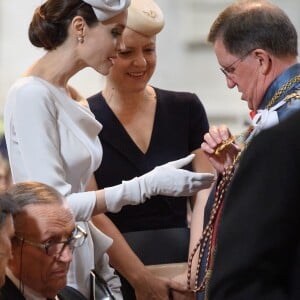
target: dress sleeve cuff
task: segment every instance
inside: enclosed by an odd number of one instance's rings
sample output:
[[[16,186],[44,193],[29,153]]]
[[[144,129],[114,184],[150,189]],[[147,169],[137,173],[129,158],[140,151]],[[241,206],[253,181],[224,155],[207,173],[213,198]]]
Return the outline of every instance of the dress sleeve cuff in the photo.
[[[76,221],[88,221],[90,220],[95,206],[96,200],[96,195],[95,191],[88,191],[90,192],[75,193],[68,196],[67,197],[67,201],[69,205],[73,212]]]

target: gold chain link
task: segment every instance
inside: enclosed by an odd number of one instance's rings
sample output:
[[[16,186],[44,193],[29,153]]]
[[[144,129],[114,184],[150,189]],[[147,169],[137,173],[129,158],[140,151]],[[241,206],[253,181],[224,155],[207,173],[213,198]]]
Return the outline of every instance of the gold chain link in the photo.
[[[294,84],[298,82],[300,82],[300,75],[298,75],[296,76],[290,80],[277,91],[272,98],[268,103],[265,108],[268,109],[270,109],[273,105],[286,90]]]

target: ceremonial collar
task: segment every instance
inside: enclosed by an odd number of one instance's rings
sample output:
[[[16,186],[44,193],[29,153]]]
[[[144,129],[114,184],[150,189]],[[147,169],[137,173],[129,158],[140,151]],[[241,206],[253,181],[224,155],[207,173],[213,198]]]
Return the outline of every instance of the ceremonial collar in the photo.
[[[270,100],[277,91],[286,83],[292,78],[298,75],[300,75],[300,63],[297,63],[286,70],[275,79],[270,86],[265,94],[261,103],[258,109],[261,110],[265,108],[268,104]],[[294,86],[294,85],[289,88],[280,96],[278,100],[280,100],[284,98]],[[299,86],[300,88],[300,82],[299,84],[298,82]]]

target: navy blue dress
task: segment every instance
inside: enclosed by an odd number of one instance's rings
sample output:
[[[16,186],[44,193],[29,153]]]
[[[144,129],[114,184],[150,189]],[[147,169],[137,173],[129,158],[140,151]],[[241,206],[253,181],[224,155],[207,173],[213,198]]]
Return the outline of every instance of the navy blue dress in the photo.
[[[89,98],[89,105],[96,118],[103,126],[99,136],[103,147],[103,159],[100,168],[94,173],[99,188],[109,187],[143,174],[164,163],[184,157],[201,146],[204,134],[208,131],[208,122],[205,110],[198,97],[193,93],[167,91],[156,88],[157,104],[152,135],[148,151],[144,154],[135,144],[107,104],[100,92]],[[107,215],[114,223],[122,233],[126,232],[153,229],[187,227],[187,216],[186,198],[178,197],[155,196],[138,206],[126,206],[118,213],[108,213]]]
[[[208,130],[208,122],[205,110],[198,97],[193,93],[167,91],[155,88],[157,103],[152,135],[149,147],[146,153],[142,152],[133,141],[106,102],[101,93],[96,94],[88,99],[91,111],[95,114],[96,119],[102,124],[103,128],[99,135],[103,148],[103,157],[102,164],[94,174],[99,188],[103,188],[119,184],[124,180],[128,180],[146,173],[159,165],[184,157],[200,147],[204,135]],[[135,206],[126,206],[118,213],[107,213],[107,215],[123,234],[128,243],[144,264],[155,264],[186,261],[188,256],[189,234],[187,227],[187,197],[178,197],[154,196],[143,204]],[[124,300],[136,300],[134,291],[126,280],[120,275]],[[186,168],[191,169],[191,164]]]

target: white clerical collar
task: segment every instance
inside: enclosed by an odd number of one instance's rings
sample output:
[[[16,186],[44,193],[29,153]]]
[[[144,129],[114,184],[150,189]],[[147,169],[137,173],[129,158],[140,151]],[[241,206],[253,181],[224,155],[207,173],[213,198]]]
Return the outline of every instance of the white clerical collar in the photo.
[[[258,110],[252,121],[252,123],[256,129],[256,133],[257,133],[262,130],[265,129],[269,128],[279,123],[279,119],[278,117],[277,110],[281,107],[286,103],[286,99],[284,99],[280,101],[275,105],[267,109]]]
[[[22,285],[22,291],[20,291],[25,299],[28,300],[47,300],[46,298],[38,294],[38,293],[27,286],[23,284]],[[9,268],[6,268],[6,276],[12,281],[15,286],[19,289],[20,285],[20,280],[15,277]],[[59,298],[57,296],[53,299],[55,300],[59,300]]]

